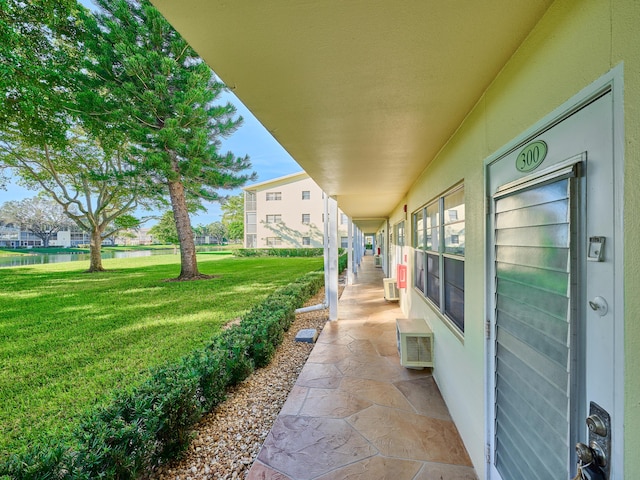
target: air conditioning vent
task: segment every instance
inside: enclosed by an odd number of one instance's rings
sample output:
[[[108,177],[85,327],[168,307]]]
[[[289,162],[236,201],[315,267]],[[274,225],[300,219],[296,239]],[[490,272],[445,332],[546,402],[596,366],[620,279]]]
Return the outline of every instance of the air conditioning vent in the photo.
[[[385,300],[390,301],[399,301],[399,292],[397,287],[397,283],[396,279],[392,278],[383,278],[384,290],[384,296]]]
[[[382,267],[382,258],[380,255],[376,255],[375,257],[374,255],[374,266],[380,268]]]
[[[398,351],[401,365],[407,368],[421,369],[425,367],[432,367],[434,363],[433,358],[433,334],[423,319],[396,319]]]

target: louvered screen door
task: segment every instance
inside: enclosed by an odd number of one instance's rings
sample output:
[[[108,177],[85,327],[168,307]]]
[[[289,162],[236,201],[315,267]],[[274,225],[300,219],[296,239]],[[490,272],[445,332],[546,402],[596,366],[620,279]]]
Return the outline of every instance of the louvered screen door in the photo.
[[[518,186],[495,196],[495,326],[495,467],[503,479],[565,479],[569,477],[569,444],[571,436],[570,414],[571,402],[571,367],[572,272],[574,268],[571,213],[573,173],[573,169],[567,174],[541,183]]]

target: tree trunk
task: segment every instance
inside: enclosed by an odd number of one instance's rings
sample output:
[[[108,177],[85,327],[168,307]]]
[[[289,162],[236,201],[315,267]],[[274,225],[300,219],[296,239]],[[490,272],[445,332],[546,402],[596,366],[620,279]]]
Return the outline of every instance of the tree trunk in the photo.
[[[102,264],[101,251],[102,238],[100,229],[95,228],[91,231],[90,248],[90,266],[88,270],[89,273],[104,271]]]
[[[173,213],[180,245],[181,263],[181,271],[178,280],[188,280],[202,277],[198,270],[196,256],[195,244],[190,221],[183,184],[177,181],[168,184]]]

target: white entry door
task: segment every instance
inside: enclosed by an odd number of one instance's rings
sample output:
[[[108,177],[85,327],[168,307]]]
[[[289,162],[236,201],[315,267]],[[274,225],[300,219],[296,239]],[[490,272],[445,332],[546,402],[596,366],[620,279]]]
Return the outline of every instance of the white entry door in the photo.
[[[568,479],[576,475],[576,443],[592,441],[585,421],[595,407],[600,417],[610,415],[604,420],[606,433],[596,439],[608,456],[607,466],[600,469],[610,478],[615,478],[621,453],[621,411],[616,411],[616,362],[622,358],[616,344],[616,313],[615,270],[614,187],[613,94],[609,91],[490,163],[487,170],[487,187],[489,196],[488,235],[488,347],[488,476],[492,479]]]

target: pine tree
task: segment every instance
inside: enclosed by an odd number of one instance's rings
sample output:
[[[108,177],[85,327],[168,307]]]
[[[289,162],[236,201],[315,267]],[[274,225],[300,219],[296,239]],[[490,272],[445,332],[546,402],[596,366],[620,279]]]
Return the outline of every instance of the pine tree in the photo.
[[[142,163],[136,167],[146,172],[149,188],[160,187],[170,199],[181,249],[181,265],[180,280],[199,278],[194,240],[189,216],[190,206],[199,205],[201,198],[212,202],[221,199],[217,189],[234,189],[255,178],[255,174],[243,173],[251,167],[248,157],[237,157],[230,152],[220,153],[220,139],[232,134],[240,125],[242,119],[235,117],[235,109],[231,104],[221,105],[214,104],[225,87],[196,53],[147,0],[96,0],[101,10],[88,25],[89,36],[86,41],[92,60],[88,66],[95,82],[93,96],[85,101],[104,114],[94,117],[98,123],[108,122],[116,132],[125,133],[138,150]]]

